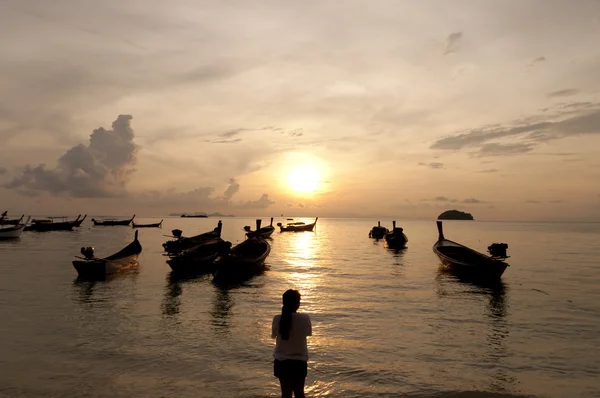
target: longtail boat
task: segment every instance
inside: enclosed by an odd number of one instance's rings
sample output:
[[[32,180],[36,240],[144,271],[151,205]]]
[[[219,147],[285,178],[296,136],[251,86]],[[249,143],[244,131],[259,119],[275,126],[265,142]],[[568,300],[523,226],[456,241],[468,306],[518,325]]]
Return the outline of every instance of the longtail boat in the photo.
[[[135,218],[135,214],[134,213],[133,217],[127,220],[119,220],[111,219],[97,220],[93,218],[92,217],[92,222],[93,222],[95,226],[128,226],[132,223],[134,218]]]
[[[250,238],[258,236],[264,238],[268,238],[272,235],[275,230],[275,228],[273,225],[273,218],[271,218],[270,223],[269,225],[262,227],[260,227],[260,222],[258,222],[262,220],[257,220],[257,229],[253,231],[252,231],[250,226],[245,226],[244,228],[245,233],[246,231],[246,236]]]
[[[201,243],[206,240],[221,238],[222,222],[220,219],[217,226],[214,230],[191,237],[184,237],[181,230],[177,229],[172,230],[172,237],[175,238],[162,244],[165,252],[175,254],[187,249],[191,248]]]
[[[76,226],[80,225],[80,221],[81,215],[78,215],[76,219],[72,221],[66,221],[66,217],[50,217],[43,219],[33,219],[30,224],[25,227],[25,231],[45,232],[54,231],[71,231]],[[62,219],[65,221],[53,221],[58,218],[58,219]]]
[[[405,247],[408,240],[407,236],[403,233],[403,228],[399,227],[396,227],[396,221],[393,221],[393,226],[392,230],[385,234],[384,238],[388,246],[388,247],[392,248],[397,249]]]
[[[378,239],[383,239],[384,237],[389,231],[387,228],[381,226],[381,222],[379,221],[378,220],[378,225],[373,227],[370,231],[369,234],[369,238]]]
[[[73,260],[73,265],[80,277],[87,278],[101,278],[106,276],[137,265],[137,259],[142,250],[142,247],[138,239],[138,231],[135,231],[135,238],[130,244],[118,252],[110,256],[103,258],[98,258],[94,256],[94,247],[81,247],[81,253],[84,257],[77,256],[78,260]]]
[[[135,228],[161,228],[162,226],[163,221],[162,219],[159,223],[141,224],[137,224],[134,222],[132,222],[132,227]]]
[[[303,222],[297,222],[289,223],[284,225],[281,223],[277,223],[277,226],[281,227],[280,228],[280,232],[294,232],[313,231],[314,228],[318,220],[318,216],[312,224],[306,224]]]
[[[17,219],[16,225],[0,225],[0,240],[5,239],[12,239],[19,238],[23,231],[26,225],[29,220],[29,217],[25,223],[21,223],[24,217],[24,215],[19,219]]]
[[[506,253],[508,245],[504,243],[494,243],[487,248],[490,255],[483,254],[456,242],[444,238],[442,221],[437,221],[437,226],[439,234],[438,240],[433,246],[433,250],[445,267],[458,275],[463,276],[486,279],[499,279],[509,265],[504,260],[509,257]]]

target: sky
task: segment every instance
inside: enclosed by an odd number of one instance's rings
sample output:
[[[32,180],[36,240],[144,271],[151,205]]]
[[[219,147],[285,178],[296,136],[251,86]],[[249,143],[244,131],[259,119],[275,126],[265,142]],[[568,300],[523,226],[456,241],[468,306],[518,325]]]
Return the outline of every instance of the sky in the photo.
[[[434,219],[445,209],[470,211],[477,220],[600,221],[600,0],[507,0],[258,1],[58,0],[3,0],[0,4],[0,178],[0,208],[13,215],[28,214],[67,215],[78,214],[158,216],[176,212],[217,212],[246,216],[393,217],[399,219]]]

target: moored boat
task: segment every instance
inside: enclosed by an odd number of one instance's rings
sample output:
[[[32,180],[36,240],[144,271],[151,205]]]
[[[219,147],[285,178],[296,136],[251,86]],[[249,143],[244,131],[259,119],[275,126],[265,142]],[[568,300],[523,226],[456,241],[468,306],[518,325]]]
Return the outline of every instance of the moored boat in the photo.
[[[313,231],[314,228],[318,220],[318,216],[312,224],[306,224],[303,222],[297,222],[289,223],[284,225],[281,223],[277,223],[277,226],[281,227],[280,228],[280,232],[294,232]]]
[[[67,221],[65,217],[50,217],[43,219],[33,219],[30,224],[25,227],[25,231],[45,232],[54,231],[71,231],[76,226],[80,225],[81,214],[79,214],[75,220],[71,221]],[[53,221],[58,218],[59,219],[63,219],[63,221]]]
[[[14,239],[19,238],[23,231],[27,222],[29,221],[29,217],[25,223],[21,223],[24,217],[24,215],[19,219],[17,219],[16,225],[0,225],[0,239]]]
[[[12,219],[8,217],[8,212],[6,211],[0,215],[0,225],[4,225],[7,226],[11,225],[14,226],[18,225],[22,220],[22,216],[20,219]]]
[[[135,217],[135,213],[132,218],[127,220],[121,220],[109,219],[97,220],[93,218],[92,217],[92,222],[93,222],[95,226],[129,226],[133,221]]]
[[[494,243],[487,248],[490,255],[483,254],[456,242],[444,238],[442,221],[437,221],[437,226],[439,234],[438,240],[433,246],[433,250],[445,267],[460,276],[489,280],[496,280],[500,278],[509,265],[504,260],[510,256],[506,255],[507,244],[503,243]]]
[[[76,220],[75,225],[74,223],[74,227],[80,227],[84,220],[86,219],[87,215],[86,213],[83,218],[79,220]]]
[[[190,237],[184,237],[181,230],[177,229],[172,230],[172,234],[175,239],[166,242],[162,244],[165,252],[174,254],[193,247],[201,243],[206,240],[221,238],[222,222],[220,219],[216,228],[212,231]]]
[[[221,254],[226,254],[231,247],[231,242],[226,242],[220,238],[206,240],[193,247],[171,256],[167,261],[173,272],[183,274],[197,274],[214,272],[215,268],[215,259]]]
[[[386,228],[381,226],[381,222],[379,221],[378,220],[378,225],[373,227],[369,233],[369,238],[379,239],[383,239],[383,237],[390,231]]]
[[[267,258],[271,250],[269,243],[261,237],[252,237],[237,245],[232,248],[226,253],[218,257],[215,261],[216,268],[213,281],[217,283],[222,283],[239,282],[247,279],[263,271],[265,259]]]
[[[405,247],[408,240],[407,236],[403,233],[403,228],[399,227],[396,227],[396,221],[392,221],[393,226],[392,230],[385,234],[384,238],[388,246],[388,247],[397,249]]]
[[[102,278],[106,276],[132,267],[136,265],[138,257],[142,250],[142,247],[138,239],[138,231],[135,231],[135,238],[130,244],[118,252],[110,256],[103,258],[98,258],[94,256],[94,247],[81,247],[81,254],[85,257],[76,257],[80,259],[72,262],[74,267],[78,273],[79,277],[86,278]]]
[[[161,219],[162,220],[158,223],[142,224],[137,224],[134,222],[132,222],[132,227],[135,228],[161,228],[163,220]]]
[[[246,231],[246,236],[249,238],[258,236],[264,238],[268,238],[272,235],[276,228],[272,225],[273,223],[273,218],[271,218],[269,225],[264,227],[260,227],[261,220],[257,220],[257,230],[252,231],[250,226],[245,226],[243,231]]]

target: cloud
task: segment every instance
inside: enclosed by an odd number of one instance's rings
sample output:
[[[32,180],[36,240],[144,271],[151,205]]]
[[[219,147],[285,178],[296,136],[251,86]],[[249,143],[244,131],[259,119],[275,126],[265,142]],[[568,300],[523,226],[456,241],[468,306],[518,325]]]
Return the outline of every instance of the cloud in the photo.
[[[7,169],[3,167],[0,167],[0,175],[3,175],[7,173]]]
[[[237,207],[245,209],[264,209],[275,203],[276,202],[269,200],[269,195],[265,193],[258,200],[252,201],[248,201],[244,203],[240,204],[235,207]]]
[[[300,203],[298,205],[299,208],[303,208],[306,206],[304,204]]]
[[[446,55],[450,53],[458,51],[459,45],[461,41],[463,34],[462,30],[457,32],[454,32],[448,35],[447,39],[446,40],[446,46],[445,50],[444,55]]]
[[[492,156],[521,154],[531,152],[541,143],[564,138],[582,135],[600,134],[600,107],[596,103],[591,110],[590,105],[585,103],[564,104],[551,115],[535,116],[511,122],[504,125],[493,125],[481,127],[459,132],[437,140],[430,147],[431,149],[456,150],[467,148],[479,148],[478,152],[474,152],[474,156]],[[508,139],[512,141],[508,144],[490,141]],[[566,113],[564,109],[574,109]]]
[[[288,135],[292,137],[299,137],[303,136],[303,129],[299,128],[301,129],[295,129],[288,132]]]
[[[440,162],[433,162],[427,163],[419,162],[418,165],[423,166],[427,166],[433,169],[440,169],[444,168],[444,163]]]
[[[462,203],[469,204],[481,204],[486,203],[488,202],[484,201],[474,198],[470,198],[462,201]]]
[[[547,60],[545,56],[540,56],[536,58],[533,61],[533,63],[537,63],[544,62]]]
[[[236,139],[228,140],[216,140],[212,141],[208,140],[206,142],[213,144],[231,144],[236,143],[242,141],[241,137]]]
[[[500,171],[497,169],[484,169],[486,170],[481,170],[477,172],[479,173],[494,173]]]
[[[219,135],[222,137],[227,138],[231,138],[243,132],[248,130],[249,129],[241,128],[237,128],[239,129],[235,129],[227,131]]]
[[[537,204],[541,203],[540,201],[536,200],[527,200],[526,203],[533,204]]]
[[[223,198],[227,201],[231,200],[232,197],[238,192],[240,188],[240,184],[236,182],[236,180],[232,178],[229,182],[229,185],[225,191],[223,195]]]
[[[571,88],[567,89],[564,89],[551,92],[546,95],[550,98],[555,97],[562,97],[575,95],[581,92],[577,89]]]
[[[138,147],[134,142],[134,132],[130,125],[132,116],[128,115],[119,115],[117,119],[113,122],[111,131],[101,127],[94,130],[90,137],[90,141],[88,146],[81,144],[75,146],[68,150],[59,158],[55,169],[49,169],[43,164],[34,167],[27,165],[20,176],[16,177],[4,187],[11,189],[16,189],[21,192],[44,191],[56,195],[65,195],[80,198],[91,198],[124,196],[126,192],[126,185],[134,169]]]

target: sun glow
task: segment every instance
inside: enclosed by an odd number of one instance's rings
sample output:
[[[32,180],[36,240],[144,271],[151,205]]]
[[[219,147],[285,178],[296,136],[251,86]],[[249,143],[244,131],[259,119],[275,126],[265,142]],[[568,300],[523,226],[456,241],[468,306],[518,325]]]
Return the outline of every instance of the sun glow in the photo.
[[[313,164],[305,163],[291,170],[288,176],[288,181],[291,188],[298,193],[311,193],[317,190],[320,184],[320,173],[318,168]]]

